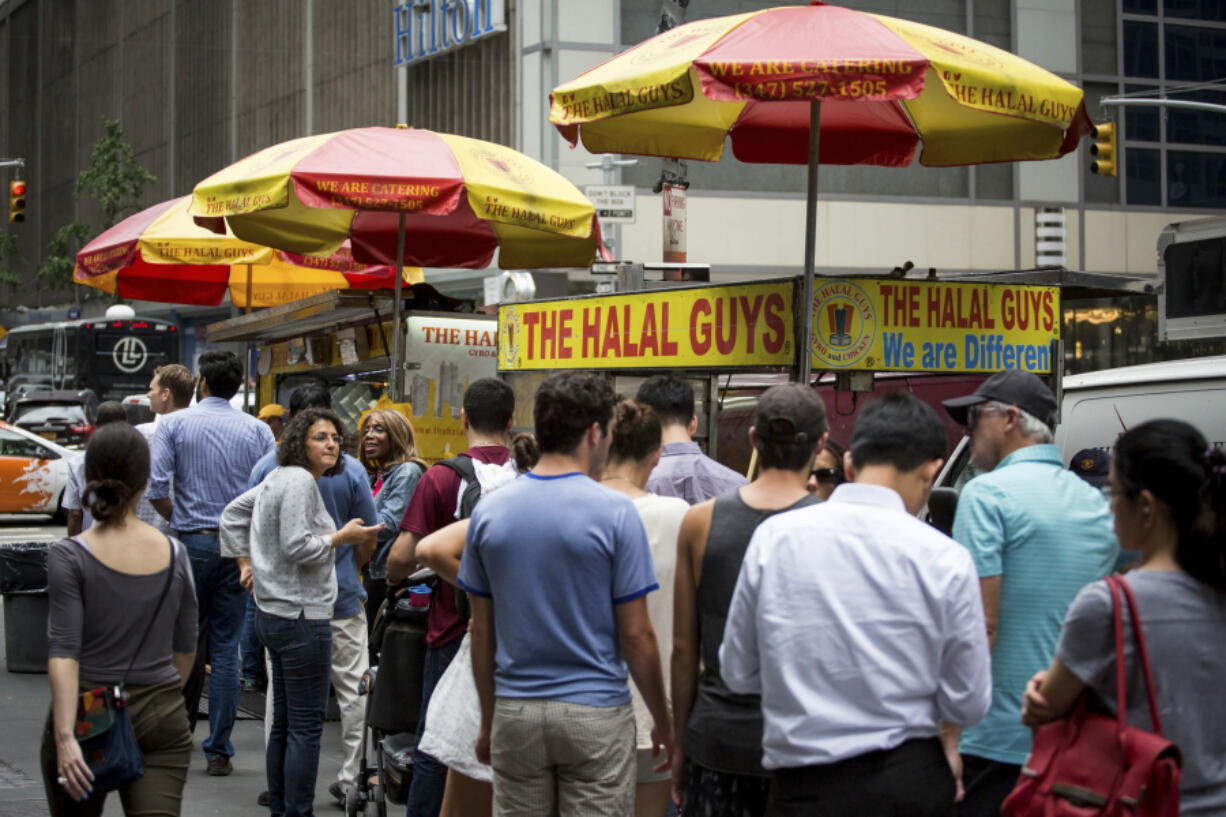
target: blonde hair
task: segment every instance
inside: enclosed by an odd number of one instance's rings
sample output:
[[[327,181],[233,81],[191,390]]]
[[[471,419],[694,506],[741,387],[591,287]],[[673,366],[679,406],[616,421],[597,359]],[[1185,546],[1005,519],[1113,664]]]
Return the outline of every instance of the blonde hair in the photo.
[[[374,410],[364,417],[359,426],[359,459],[369,472],[408,462],[416,463],[423,471],[429,466],[418,454],[413,427],[407,418],[398,411],[391,409]],[[390,445],[389,455],[386,460],[377,463],[368,459],[361,441],[365,436],[368,426],[377,421],[387,432]]]

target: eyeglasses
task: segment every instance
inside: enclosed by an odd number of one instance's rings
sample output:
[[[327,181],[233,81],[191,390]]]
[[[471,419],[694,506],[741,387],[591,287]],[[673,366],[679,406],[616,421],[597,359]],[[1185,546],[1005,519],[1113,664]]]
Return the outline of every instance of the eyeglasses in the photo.
[[[818,483],[822,484],[839,485],[843,480],[843,475],[841,469],[830,467],[826,468],[815,469],[810,472],[810,476],[815,479]]]
[[[376,434],[381,434],[386,433],[386,429],[383,426],[376,423],[371,423],[365,430],[365,435]]]
[[[969,407],[967,414],[967,429],[973,429],[984,415],[994,413],[1001,413],[1001,409],[986,403],[980,403]]]
[[[317,433],[317,434],[311,436],[310,440],[314,442],[326,442],[330,441],[340,445],[342,444],[343,440],[342,436],[338,434]]]

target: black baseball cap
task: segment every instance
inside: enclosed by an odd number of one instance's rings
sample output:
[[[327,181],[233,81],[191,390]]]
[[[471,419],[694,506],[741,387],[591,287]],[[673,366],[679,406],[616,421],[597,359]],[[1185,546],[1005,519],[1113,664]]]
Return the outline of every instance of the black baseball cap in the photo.
[[[968,409],[972,406],[991,401],[1018,407],[1046,424],[1049,428],[1054,426],[1054,418],[1056,403],[1053,393],[1043,381],[1035,375],[1021,370],[1010,369],[996,373],[980,384],[973,394],[941,401],[943,406],[955,421],[964,426],[968,424]]]
[[[755,434],[765,442],[815,444],[828,429],[825,406],[822,399],[814,390],[797,383],[790,383],[772,387],[763,393],[758,402],[755,417]]]
[[[1105,450],[1091,448],[1079,450],[1071,459],[1069,469],[1091,485],[1101,488],[1109,482],[1110,456]]]

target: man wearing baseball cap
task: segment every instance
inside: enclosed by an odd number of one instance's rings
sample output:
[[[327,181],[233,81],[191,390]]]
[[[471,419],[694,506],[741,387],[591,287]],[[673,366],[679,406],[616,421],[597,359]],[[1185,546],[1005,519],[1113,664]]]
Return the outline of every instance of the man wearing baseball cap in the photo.
[[[1052,439],[1057,400],[1039,377],[1017,369],[994,373],[970,395],[944,401],[945,410],[971,434],[971,464],[984,473],[967,483],[959,498],[952,537],[969,550],[978,572],[992,653],[992,707],[982,721],[958,736],[958,729],[946,727],[946,749],[956,770],[960,766],[965,795],[958,807],[959,817],[999,816],[1001,804],[1015,784],[1032,742],[1030,730],[1020,723],[1021,696],[1030,675],[1050,664],[1064,617],[1074,597],[1086,585],[1110,573],[1119,554],[1110,512],[1104,494],[1066,468]]]

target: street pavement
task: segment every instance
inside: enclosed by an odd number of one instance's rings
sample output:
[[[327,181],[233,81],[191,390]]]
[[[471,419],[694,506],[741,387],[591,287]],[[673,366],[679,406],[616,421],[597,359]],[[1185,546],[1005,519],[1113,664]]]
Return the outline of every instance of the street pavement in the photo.
[[[6,659],[0,661],[0,817],[26,817],[47,812],[38,760],[40,743],[51,695],[46,674],[9,673]],[[206,815],[267,814],[267,809],[256,805],[257,795],[266,788],[265,782],[262,720],[239,718],[231,736],[235,749],[234,772],[226,777],[209,777],[205,771],[206,762],[198,744],[208,735],[208,724],[203,718],[198,724],[195,736],[196,747],[183,796],[183,817],[202,817]],[[318,815],[344,814],[327,793],[327,786],[335,779],[340,767],[341,742],[338,721],[325,723],[315,801]],[[49,517],[0,515],[0,543],[55,539],[64,536],[64,527],[54,525]],[[109,797],[104,814],[110,817],[123,814],[117,793]],[[0,660],[4,655],[3,632],[0,628]],[[402,807],[389,804],[391,813],[396,815]],[[244,704],[253,696],[244,695]]]

